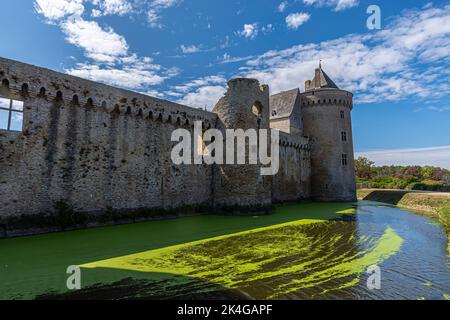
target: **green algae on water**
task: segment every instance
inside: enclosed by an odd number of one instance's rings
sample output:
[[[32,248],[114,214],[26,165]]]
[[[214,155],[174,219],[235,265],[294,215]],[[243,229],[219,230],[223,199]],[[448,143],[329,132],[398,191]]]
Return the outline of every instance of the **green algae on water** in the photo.
[[[353,241],[355,229],[349,228],[350,224],[337,221],[329,222],[318,220],[301,220],[192,242],[115,258],[98,261],[82,265],[83,268],[110,268],[151,273],[169,273],[175,276],[183,276],[183,279],[199,279],[228,288],[250,291],[259,283],[270,282],[272,290],[253,292],[254,298],[279,298],[303,289],[314,289],[319,294],[354,286],[360,281],[359,276],[371,265],[381,263],[399,250],[404,241],[389,227],[379,239],[370,239],[370,245],[365,250],[359,250],[359,243]],[[335,283],[340,278],[339,285]],[[170,293],[176,296],[176,292]]]

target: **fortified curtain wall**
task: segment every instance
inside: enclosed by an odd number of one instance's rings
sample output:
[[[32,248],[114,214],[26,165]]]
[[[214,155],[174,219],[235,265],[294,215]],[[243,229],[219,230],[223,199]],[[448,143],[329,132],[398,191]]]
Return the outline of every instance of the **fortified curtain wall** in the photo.
[[[296,200],[309,197],[310,189],[309,183],[310,167],[308,139],[280,133],[280,171],[276,176],[264,178],[251,166],[244,166],[250,180],[243,179],[241,169],[236,167],[235,181],[229,181],[229,176],[217,166],[205,165],[174,165],[171,158],[172,147],[178,142],[171,142],[171,133],[178,128],[187,128],[194,137],[194,121],[202,121],[204,128],[221,128],[233,118],[237,127],[245,129],[255,127],[268,128],[268,87],[259,85],[256,80],[239,79],[231,81],[232,87],[222,100],[230,101],[218,114],[188,107],[167,101],[89,81],[18,62],[0,58],[0,97],[23,101],[23,131],[0,131],[0,219],[14,216],[51,213],[59,203],[67,204],[76,211],[90,213],[102,212],[106,210],[171,209],[189,206],[266,205],[274,201]],[[253,188],[240,193],[234,188],[228,188],[228,184],[244,185]],[[228,105],[241,108],[238,113],[234,114]],[[225,190],[234,196],[221,198]],[[243,127],[240,122],[244,119],[248,120]]]
[[[273,202],[293,201],[303,199],[308,199],[310,196],[310,177],[311,173],[310,152],[309,138],[300,136],[293,136],[284,132],[280,132],[280,166],[278,174],[273,177],[273,183],[272,198]]]
[[[212,167],[205,165],[193,165],[177,166],[172,163],[170,156],[172,147],[171,134],[174,129],[183,127],[193,132],[194,121],[203,121],[205,129],[214,126],[217,118],[215,114],[85,80],[17,62],[0,58],[0,78],[2,82],[0,96],[24,102],[23,132],[0,131],[0,217],[27,214],[50,213],[58,201],[62,201],[78,211],[93,212],[109,209],[168,208],[197,205],[209,205],[211,198]]]

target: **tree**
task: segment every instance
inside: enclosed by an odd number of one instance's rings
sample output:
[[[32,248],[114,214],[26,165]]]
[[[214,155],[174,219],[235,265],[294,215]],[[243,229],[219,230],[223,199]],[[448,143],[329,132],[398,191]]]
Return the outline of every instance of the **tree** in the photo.
[[[365,157],[358,157],[355,161],[355,172],[357,177],[363,179],[370,179],[374,176],[375,172],[374,173],[373,167],[375,163],[367,158]]]

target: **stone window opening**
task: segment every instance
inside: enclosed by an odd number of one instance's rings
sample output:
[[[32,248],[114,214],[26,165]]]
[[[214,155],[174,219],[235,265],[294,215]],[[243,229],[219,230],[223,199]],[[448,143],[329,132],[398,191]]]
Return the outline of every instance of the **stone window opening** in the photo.
[[[23,105],[24,105],[23,101],[14,100],[2,97],[0,97],[0,129],[3,130],[20,132],[23,128]]]
[[[262,116],[263,107],[261,103],[258,101],[257,101],[253,104],[252,109],[252,113],[257,117],[257,121],[258,129],[260,128]]]
[[[341,119],[345,119],[345,115],[344,111],[340,111],[340,115]]]
[[[342,164],[343,166],[347,166],[348,162],[347,154],[342,154]]]
[[[74,95],[72,99],[72,104],[77,105],[79,105],[79,99],[78,95]]]
[[[21,95],[25,97],[27,97],[29,93],[28,90],[29,92],[29,88],[28,83],[27,85],[26,83],[22,85],[21,90]]]
[[[86,106],[89,107],[93,107],[94,105],[93,99],[92,98],[88,98],[87,101]]]
[[[43,87],[40,88],[39,97],[45,97],[46,95],[46,89]]]
[[[7,79],[3,79],[5,80],[2,80],[2,86],[8,89],[9,89],[9,81]]]
[[[347,142],[347,132],[343,131],[341,133],[341,141],[343,142]]]

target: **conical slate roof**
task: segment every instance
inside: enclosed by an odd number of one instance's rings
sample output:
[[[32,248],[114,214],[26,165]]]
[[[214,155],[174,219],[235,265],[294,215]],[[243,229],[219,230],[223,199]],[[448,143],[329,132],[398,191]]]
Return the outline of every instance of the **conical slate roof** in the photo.
[[[318,66],[320,67],[316,69],[314,78],[310,81],[311,82],[307,81],[305,88],[306,91],[311,90],[324,88],[335,89],[339,89],[339,88],[323,70],[321,66],[321,65]]]
[[[338,87],[330,78],[322,69],[323,68],[319,68],[318,71],[319,71],[316,75],[313,80],[314,83],[317,83],[316,80],[317,75],[319,75],[320,87],[323,88],[330,88],[339,89]]]

